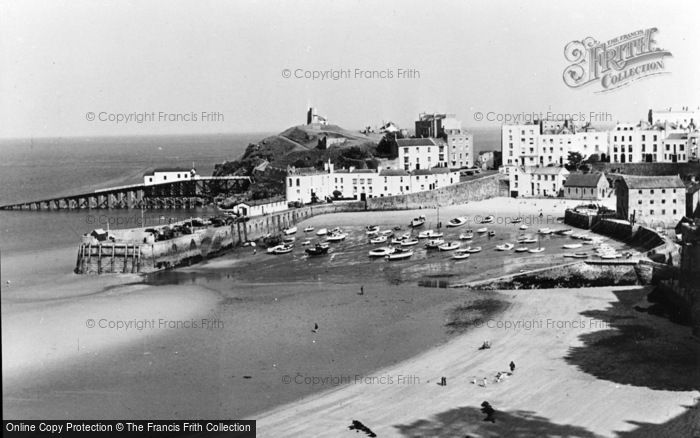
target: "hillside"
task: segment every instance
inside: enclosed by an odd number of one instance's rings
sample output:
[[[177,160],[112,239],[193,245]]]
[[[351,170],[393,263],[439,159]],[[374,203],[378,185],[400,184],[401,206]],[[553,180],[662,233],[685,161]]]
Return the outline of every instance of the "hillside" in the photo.
[[[289,165],[300,167],[317,166],[329,159],[337,165],[343,166],[352,165],[360,168],[370,166],[376,151],[377,144],[381,139],[381,135],[376,134],[368,136],[347,130],[335,125],[328,125],[315,128],[310,125],[300,125],[289,128],[277,135],[265,138],[258,142],[249,144],[241,158],[215,165],[214,176],[233,175],[256,176],[255,182],[245,197],[255,199],[281,194],[285,186],[278,175],[269,179],[259,174],[253,175],[254,168],[267,160],[273,168],[284,169]],[[325,138],[329,140],[330,145],[325,149],[319,148],[319,141]]]

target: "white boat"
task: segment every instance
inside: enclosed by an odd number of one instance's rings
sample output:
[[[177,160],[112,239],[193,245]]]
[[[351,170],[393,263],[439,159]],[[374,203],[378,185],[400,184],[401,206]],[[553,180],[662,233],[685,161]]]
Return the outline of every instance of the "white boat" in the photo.
[[[462,240],[472,240],[474,237],[473,233],[463,233],[459,235],[459,239]]]
[[[398,260],[410,258],[410,257],[415,253],[411,250],[396,249],[395,252],[387,255],[384,257],[388,260]]]
[[[582,247],[584,245],[580,244],[567,244],[562,246],[564,247],[562,248],[567,249],[577,249]]]
[[[533,253],[540,253],[544,251],[546,249],[544,248],[538,247],[540,248],[533,248],[528,250],[528,252]]]
[[[295,226],[283,230],[284,234],[287,235],[291,235],[296,233],[297,231],[297,227]]]
[[[463,225],[467,223],[467,218],[465,217],[458,217],[450,220],[446,225],[448,227],[458,227]]]
[[[458,250],[453,254],[452,258],[458,260],[469,258],[470,254],[469,253],[464,251],[465,250]]]
[[[343,230],[339,227],[334,227],[330,232],[330,234],[338,234],[343,233]]]
[[[274,254],[274,251],[277,249],[285,247],[285,245],[284,244],[280,244],[272,247],[267,248],[267,253],[272,254]]]
[[[375,225],[371,225],[366,227],[366,234],[368,235],[377,234],[379,231],[379,227]]]
[[[328,234],[328,230],[325,228],[320,228],[316,233],[316,235],[321,236],[327,235]]]
[[[294,243],[296,239],[295,236],[293,236],[289,237],[283,238],[283,243],[286,244]]]
[[[304,232],[307,233],[305,232],[310,232],[314,231],[314,227],[312,226],[308,226],[304,228]]]
[[[392,247],[382,247],[374,249],[373,249],[369,251],[369,256],[372,257],[382,257],[386,256],[395,252],[395,249]]]
[[[416,218],[415,218],[411,221],[409,225],[412,227],[419,227],[425,224],[426,220],[425,216],[420,216]]]
[[[306,240],[302,242],[301,245],[303,246],[307,246],[311,244],[311,241],[310,240]]]
[[[447,242],[437,247],[441,251],[450,251],[458,249],[460,245],[456,242]]]
[[[393,234],[393,231],[391,230],[384,230],[379,233],[382,235],[383,235],[387,236]]]
[[[480,228],[476,230],[478,234],[479,233],[485,233],[489,230],[485,227],[481,228]]]
[[[469,247],[464,250],[465,251],[469,253],[477,253],[481,251],[482,249],[482,247],[478,246],[480,247]]]
[[[588,256],[588,254],[584,253],[568,253],[570,254],[565,254],[564,257],[571,258],[581,258],[579,259],[587,258]]]
[[[511,223],[516,224],[520,223],[524,220],[523,219],[522,217],[518,217],[516,218],[512,220],[511,219]]]
[[[542,228],[538,230],[538,233],[543,234],[552,234],[553,232],[553,230],[549,228]]]
[[[416,245],[420,242],[417,239],[413,238],[414,239],[409,239],[401,241],[401,246],[411,246]]]
[[[378,244],[385,243],[388,239],[389,238],[385,235],[382,235],[371,239],[370,242],[372,244]]]
[[[294,246],[292,245],[282,245],[275,248],[272,253],[276,255],[285,254],[289,253],[293,250]]]
[[[438,238],[443,237],[444,233],[433,231],[435,230],[429,229],[431,230],[426,230],[419,233],[418,236],[419,239],[426,238]]]
[[[347,236],[346,234],[342,233],[334,233],[327,236],[326,240],[329,242],[336,242],[344,240]]]
[[[400,238],[402,237],[395,237],[390,240],[391,245],[392,244],[401,244],[405,239]]]
[[[441,245],[445,243],[444,239],[430,239],[425,245],[426,248],[433,249],[437,248]]]
[[[514,245],[511,243],[506,243],[496,246],[496,250],[501,251],[509,251],[514,248]]]
[[[555,232],[556,234],[560,235],[569,236],[573,235],[574,231],[571,229],[565,229],[563,230],[559,230]]]
[[[515,248],[514,251],[519,253],[523,252],[527,252],[529,249],[529,248],[524,246],[520,246]]]
[[[486,224],[493,223],[495,219],[493,215],[490,215],[486,217],[479,223]]]
[[[524,225],[522,225],[518,228],[521,230],[526,230],[528,229],[528,225],[523,224]]]

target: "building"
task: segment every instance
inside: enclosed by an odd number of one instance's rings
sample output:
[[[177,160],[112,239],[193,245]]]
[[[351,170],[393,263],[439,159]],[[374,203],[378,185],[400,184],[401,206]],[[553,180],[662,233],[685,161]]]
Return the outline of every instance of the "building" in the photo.
[[[190,169],[178,167],[172,168],[158,168],[144,174],[144,185],[148,186],[153,185],[183,181],[196,180],[198,177],[194,168]]]
[[[316,108],[310,107],[307,112],[306,124],[318,128],[324,126],[328,124],[328,122],[326,118],[322,116],[317,114]]]
[[[446,155],[447,166],[454,169],[466,168],[474,166],[474,152],[473,136],[471,133],[464,131],[460,128],[453,129],[445,129],[444,138],[447,146]]]
[[[495,151],[483,151],[478,154],[478,159],[476,165],[483,170],[491,169],[495,167]]]
[[[408,139],[400,139],[396,140],[397,147],[398,161],[402,168],[407,171],[423,169],[429,169],[435,167],[443,167],[447,166],[446,145],[438,139],[432,138],[410,138]]]
[[[678,163],[687,162],[689,157],[688,138],[688,133],[684,132],[670,132],[663,141],[663,146],[664,162]]]
[[[685,213],[688,218],[700,218],[700,183],[691,183],[691,185],[686,188],[686,213]]]
[[[600,200],[610,195],[609,183],[603,173],[570,173],[567,178],[564,184],[564,196],[567,198],[587,200]]]
[[[515,197],[522,196],[561,196],[564,184],[569,173],[564,167],[552,166],[545,167],[529,166],[514,166],[508,174],[510,186],[511,196]]]
[[[674,128],[696,130],[700,121],[700,108],[691,111],[688,107],[685,107],[680,110],[673,110],[670,108],[666,110],[649,110],[649,123],[654,124],[671,124]]]
[[[616,187],[617,203],[617,217],[654,228],[672,228],[686,212],[686,189],[684,183],[678,175],[672,176],[634,176],[624,175],[619,180]]]
[[[409,172],[403,169],[385,169],[379,170],[354,168],[335,170],[332,164],[327,164],[324,170],[310,169],[306,168],[298,169],[291,167],[288,170],[286,193],[288,202],[300,202],[305,204],[317,201],[338,197],[348,199],[364,200],[370,198],[400,195],[435,189],[458,183],[460,174],[447,168],[420,169]]]
[[[403,157],[409,157],[407,162],[404,158],[399,160],[403,165],[404,170],[415,170],[436,167],[449,167],[455,169],[471,167],[474,165],[474,152],[473,135],[462,129],[460,121],[456,119],[454,114],[431,114],[421,113],[415,124],[416,139],[425,141],[406,142],[398,147],[401,155],[400,147],[417,146],[415,150],[405,151]],[[426,159],[431,160],[426,167]],[[436,153],[434,146],[439,146]],[[432,145],[428,140],[432,139]]]
[[[443,138],[445,133],[444,130],[446,126],[454,130],[455,125],[459,125],[459,123],[455,118],[455,114],[437,113],[421,113],[418,120],[415,123],[415,136],[419,138],[427,138],[431,137],[436,138]],[[458,126],[458,130],[462,128]]]
[[[288,207],[288,203],[283,197],[279,196],[279,197],[265,199],[240,202],[234,205],[231,209],[227,210],[238,216],[244,216],[251,217],[260,216],[286,210]]]

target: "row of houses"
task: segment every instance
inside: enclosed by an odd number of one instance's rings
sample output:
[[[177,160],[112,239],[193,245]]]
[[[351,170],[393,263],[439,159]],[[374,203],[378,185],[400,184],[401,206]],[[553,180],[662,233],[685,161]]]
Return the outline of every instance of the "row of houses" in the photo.
[[[288,167],[286,181],[286,197],[288,202],[296,202],[306,204],[336,198],[364,200],[369,198],[391,196],[413,193],[436,189],[458,183],[459,179],[459,172],[445,167],[436,167],[428,169],[417,169],[410,171],[402,169],[357,169],[353,168],[336,170],[331,162],[324,164],[324,169]]]
[[[649,120],[637,124],[619,123],[609,130],[599,130],[588,124],[579,127],[570,120],[541,120],[525,124],[503,125],[501,129],[501,148],[504,166],[535,166],[562,165],[566,163],[570,152],[578,152],[585,158],[595,155],[615,163],[659,162],[677,163],[700,160],[698,149],[700,134],[697,127],[699,111],[683,111],[679,112],[665,111],[650,111]]]

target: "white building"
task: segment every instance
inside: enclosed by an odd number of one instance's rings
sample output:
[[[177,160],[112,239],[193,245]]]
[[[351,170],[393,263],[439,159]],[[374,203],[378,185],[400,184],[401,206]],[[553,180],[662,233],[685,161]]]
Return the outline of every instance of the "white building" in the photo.
[[[335,170],[331,164],[326,166],[324,170],[288,168],[288,175],[286,179],[287,201],[292,202],[310,203],[315,199],[319,201],[335,197],[333,192],[339,192],[341,198],[350,198],[360,200],[371,198],[400,195],[435,189],[458,183],[460,174],[447,168],[419,169],[411,172],[401,169],[384,169],[379,171],[368,169],[347,169]]]
[[[435,167],[446,167],[447,163],[446,150],[446,145],[438,139],[430,138],[411,138],[407,139],[400,139],[396,140],[398,151],[398,159],[404,170],[409,171],[423,169],[429,169]]]
[[[667,110],[650,110],[650,122],[653,124],[672,124],[674,128],[696,130],[700,122],[700,108],[692,110],[686,107],[679,110],[673,110],[670,108]]]
[[[553,166],[547,167],[521,166],[514,166],[508,174],[510,186],[511,196],[515,197],[522,196],[559,196],[563,189],[564,184],[569,173],[564,167]]]
[[[144,174],[144,185],[148,186],[152,185],[182,181],[196,180],[198,177],[195,169],[177,168],[158,168]]]
[[[288,205],[287,201],[281,197],[257,200],[246,201],[235,204],[229,211],[236,215],[251,217],[260,216],[286,210],[288,209]]]

